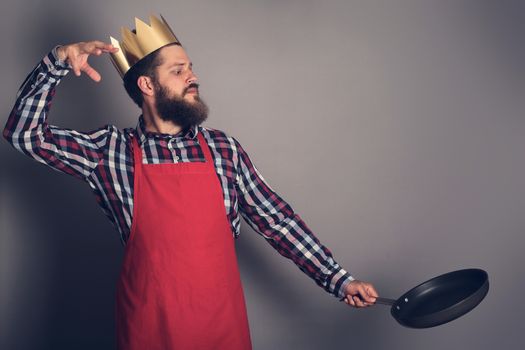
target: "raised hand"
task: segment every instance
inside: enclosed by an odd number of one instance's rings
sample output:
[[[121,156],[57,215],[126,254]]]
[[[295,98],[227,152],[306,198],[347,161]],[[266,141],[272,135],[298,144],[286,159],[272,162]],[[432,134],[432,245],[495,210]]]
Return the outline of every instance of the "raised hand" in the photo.
[[[98,82],[102,79],[99,73],[88,64],[88,57],[91,55],[99,56],[103,53],[114,53],[118,51],[118,48],[110,44],[99,41],[90,41],[88,42],[82,42],[61,46],[57,50],[58,58],[70,64],[76,76],[80,76],[82,71],[86,74],[93,80]]]

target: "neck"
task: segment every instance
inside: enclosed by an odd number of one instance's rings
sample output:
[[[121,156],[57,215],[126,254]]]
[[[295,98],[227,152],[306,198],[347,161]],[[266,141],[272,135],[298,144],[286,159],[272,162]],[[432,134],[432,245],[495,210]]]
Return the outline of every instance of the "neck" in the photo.
[[[143,117],[146,131],[156,133],[169,134],[173,135],[177,134],[181,131],[181,127],[177,125],[170,121],[165,121],[158,115],[157,111],[144,103],[143,105],[142,112]]]

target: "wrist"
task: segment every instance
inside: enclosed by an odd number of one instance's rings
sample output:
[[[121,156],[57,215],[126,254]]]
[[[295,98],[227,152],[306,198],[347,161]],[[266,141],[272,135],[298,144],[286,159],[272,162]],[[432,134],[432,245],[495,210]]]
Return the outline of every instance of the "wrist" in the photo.
[[[348,293],[347,292],[348,286],[349,286],[351,282],[355,281],[355,278],[352,276],[348,274],[347,274],[344,279],[339,288],[338,294],[337,295],[341,300],[345,298]]]
[[[52,72],[56,76],[65,76],[71,68],[68,62],[61,59],[58,52],[61,46],[57,45],[51,51],[44,59],[44,63],[47,67],[47,71]]]
[[[59,61],[65,62],[66,58],[67,58],[66,51],[67,46],[58,46],[56,50],[57,57]]]

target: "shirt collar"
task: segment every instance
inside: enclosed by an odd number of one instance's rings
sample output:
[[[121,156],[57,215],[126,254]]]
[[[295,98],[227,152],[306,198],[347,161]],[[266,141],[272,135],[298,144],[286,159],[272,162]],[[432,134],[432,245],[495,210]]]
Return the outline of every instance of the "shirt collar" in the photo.
[[[136,133],[141,145],[149,138],[163,139],[184,138],[195,139],[198,133],[199,128],[197,125],[193,126],[174,135],[172,134],[166,134],[151,132],[146,130],[144,120],[142,114],[139,118],[136,128]]]

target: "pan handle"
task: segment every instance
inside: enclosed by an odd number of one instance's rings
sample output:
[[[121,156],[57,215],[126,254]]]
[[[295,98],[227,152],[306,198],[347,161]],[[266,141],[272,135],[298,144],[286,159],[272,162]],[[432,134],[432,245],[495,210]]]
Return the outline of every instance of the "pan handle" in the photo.
[[[376,302],[374,303],[379,304],[391,306],[394,305],[397,300],[387,298],[377,297],[376,298]],[[345,298],[342,298],[341,301],[345,300]]]
[[[396,300],[387,298],[377,297],[376,300],[376,304],[388,305],[391,306],[395,304]]]

